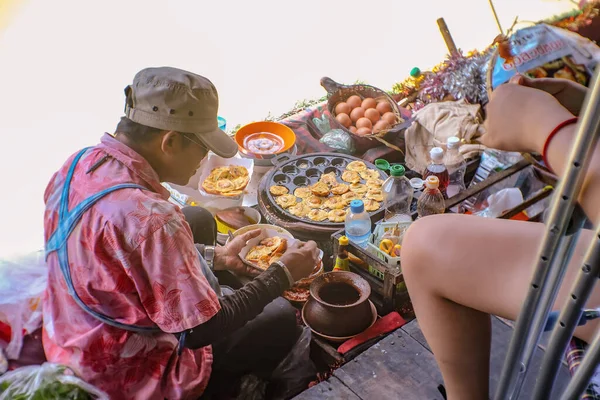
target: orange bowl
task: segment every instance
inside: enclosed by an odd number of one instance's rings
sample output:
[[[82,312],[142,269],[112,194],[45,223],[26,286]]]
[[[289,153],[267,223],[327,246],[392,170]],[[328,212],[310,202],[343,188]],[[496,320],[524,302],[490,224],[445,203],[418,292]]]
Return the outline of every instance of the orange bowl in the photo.
[[[279,154],[287,151],[294,146],[296,138],[295,134],[292,129],[280,123],[267,121],[250,123],[240,128],[235,135],[235,140],[238,145],[240,152],[262,158],[268,157],[272,155]],[[246,139],[250,136],[262,132],[269,133],[279,138],[283,144],[281,148],[271,153],[257,153],[252,151],[246,147]]]

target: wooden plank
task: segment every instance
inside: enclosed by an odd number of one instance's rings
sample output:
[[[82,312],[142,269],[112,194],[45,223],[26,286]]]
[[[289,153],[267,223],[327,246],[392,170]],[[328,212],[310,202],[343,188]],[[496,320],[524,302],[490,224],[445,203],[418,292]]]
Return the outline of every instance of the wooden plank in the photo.
[[[327,399],[338,400],[336,399],[345,400],[360,400],[360,398],[348,388],[336,377],[331,377],[331,378],[318,384],[296,396],[293,400],[318,400]]]
[[[432,354],[404,331],[399,329],[363,353],[353,360],[334,372],[334,376],[338,378],[351,390],[363,399],[388,399],[419,400],[423,399],[432,400],[439,400],[443,398],[436,387],[442,383],[442,378]]]
[[[490,365],[490,393],[493,394],[497,388],[505,358],[508,351],[509,342],[514,330],[508,325],[494,317],[492,320],[492,347]],[[544,353],[542,349],[538,347],[534,355],[524,382],[519,399],[532,399],[537,374],[539,370]],[[570,379],[568,370],[563,363],[560,369],[550,399],[559,399]]]
[[[426,339],[419,326],[417,319],[416,319],[408,323],[401,328],[403,330],[424,347],[428,350],[431,351]]]

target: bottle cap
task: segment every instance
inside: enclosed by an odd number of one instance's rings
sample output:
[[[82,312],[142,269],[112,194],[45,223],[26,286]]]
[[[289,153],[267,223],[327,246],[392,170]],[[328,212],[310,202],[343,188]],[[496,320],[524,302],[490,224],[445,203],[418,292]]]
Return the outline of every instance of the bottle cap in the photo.
[[[349,243],[349,239],[345,236],[341,236],[339,239],[339,245],[348,245]]]
[[[375,162],[375,166],[379,169],[383,171],[385,171],[389,170],[390,166],[389,162],[387,160],[383,159],[376,159]]]
[[[391,176],[399,177],[405,175],[405,170],[404,166],[400,165],[401,164],[391,165],[390,170]]]
[[[438,147],[435,147],[430,150],[430,156],[433,161],[442,161],[443,159],[444,152],[442,148]]]
[[[416,177],[415,178],[411,178],[410,181],[411,186],[414,190],[418,190],[422,189],[424,185],[424,181],[420,178]]]
[[[352,200],[350,204],[351,212],[355,214],[361,213],[364,212],[364,204],[362,200]]]
[[[437,189],[439,186],[439,181],[438,177],[431,175],[433,176],[428,176],[425,182],[427,188],[430,189]]]
[[[415,78],[421,75],[421,70],[417,67],[415,67],[411,69],[410,74],[411,77]]]
[[[460,140],[458,137],[454,136],[453,137],[449,137],[447,140],[447,147],[450,148],[458,148],[460,144]]]

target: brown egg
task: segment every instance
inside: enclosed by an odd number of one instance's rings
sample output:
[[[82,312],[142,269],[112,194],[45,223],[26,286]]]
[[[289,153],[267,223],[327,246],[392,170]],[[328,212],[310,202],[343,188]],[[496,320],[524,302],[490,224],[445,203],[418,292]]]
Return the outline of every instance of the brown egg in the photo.
[[[359,119],[356,122],[356,127],[359,129],[365,127],[371,129],[372,127],[372,123],[370,119],[364,117]]]
[[[379,102],[376,107],[377,111],[382,115],[388,112],[390,112],[392,111],[392,107],[388,102],[384,100]]]
[[[372,108],[365,110],[365,114],[364,116],[370,120],[374,125],[380,118],[380,114],[376,109]]]
[[[378,121],[377,122],[373,128],[373,133],[378,133],[383,130],[389,129],[390,127],[390,126],[387,121],[386,121],[382,119]]]
[[[363,108],[361,107],[357,107],[352,110],[350,114],[350,117],[353,122],[355,122],[359,119],[363,117],[365,112]]]
[[[344,102],[339,102],[335,107],[335,111],[336,115],[342,114],[349,114],[351,110],[351,108],[348,104]]]
[[[361,107],[366,110],[371,108],[375,108],[377,104],[375,99],[371,98],[365,98],[362,102]]]
[[[355,133],[357,132],[357,128],[355,126],[351,126],[348,128],[350,132]]]
[[[382,115],[382,120],[384,120],[393,126],[397,121],[396,115],[392,112],[386,112],[386,113]]]
[[[338,113],[336,116],[336,120],[345,127],[348,128],[352,123],[352,121],[349,116],[345,113]]]
[[[363,128],[358,128],[356,132],[357,135],[365,136],[367,135],[371,135],[372,133],[371,129],[366,127],[361,127]]]
[[[346,101],[346,103],[352,108],[350,109],[354,109],[361,106],[362,100],[358,95],[352,95],[354,96],[350,96]]]

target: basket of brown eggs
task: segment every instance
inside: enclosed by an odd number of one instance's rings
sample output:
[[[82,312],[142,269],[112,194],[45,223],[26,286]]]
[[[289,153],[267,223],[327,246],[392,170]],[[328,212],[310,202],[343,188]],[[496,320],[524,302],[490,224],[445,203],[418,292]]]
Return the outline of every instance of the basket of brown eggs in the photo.
[[[327,77],[322,77],[320,84],[328,92],[327,108],[332,118],[332,128],[341,129],[352,136],[356,149],[360,153],[383,144],[396,150],[403,152],[402,148],[390,142],[392,135],[397,135],[407,127],[408,123],[402,117],[397,103],[385,92],[373,86],[361,84],[353,85],[342,85]]]

